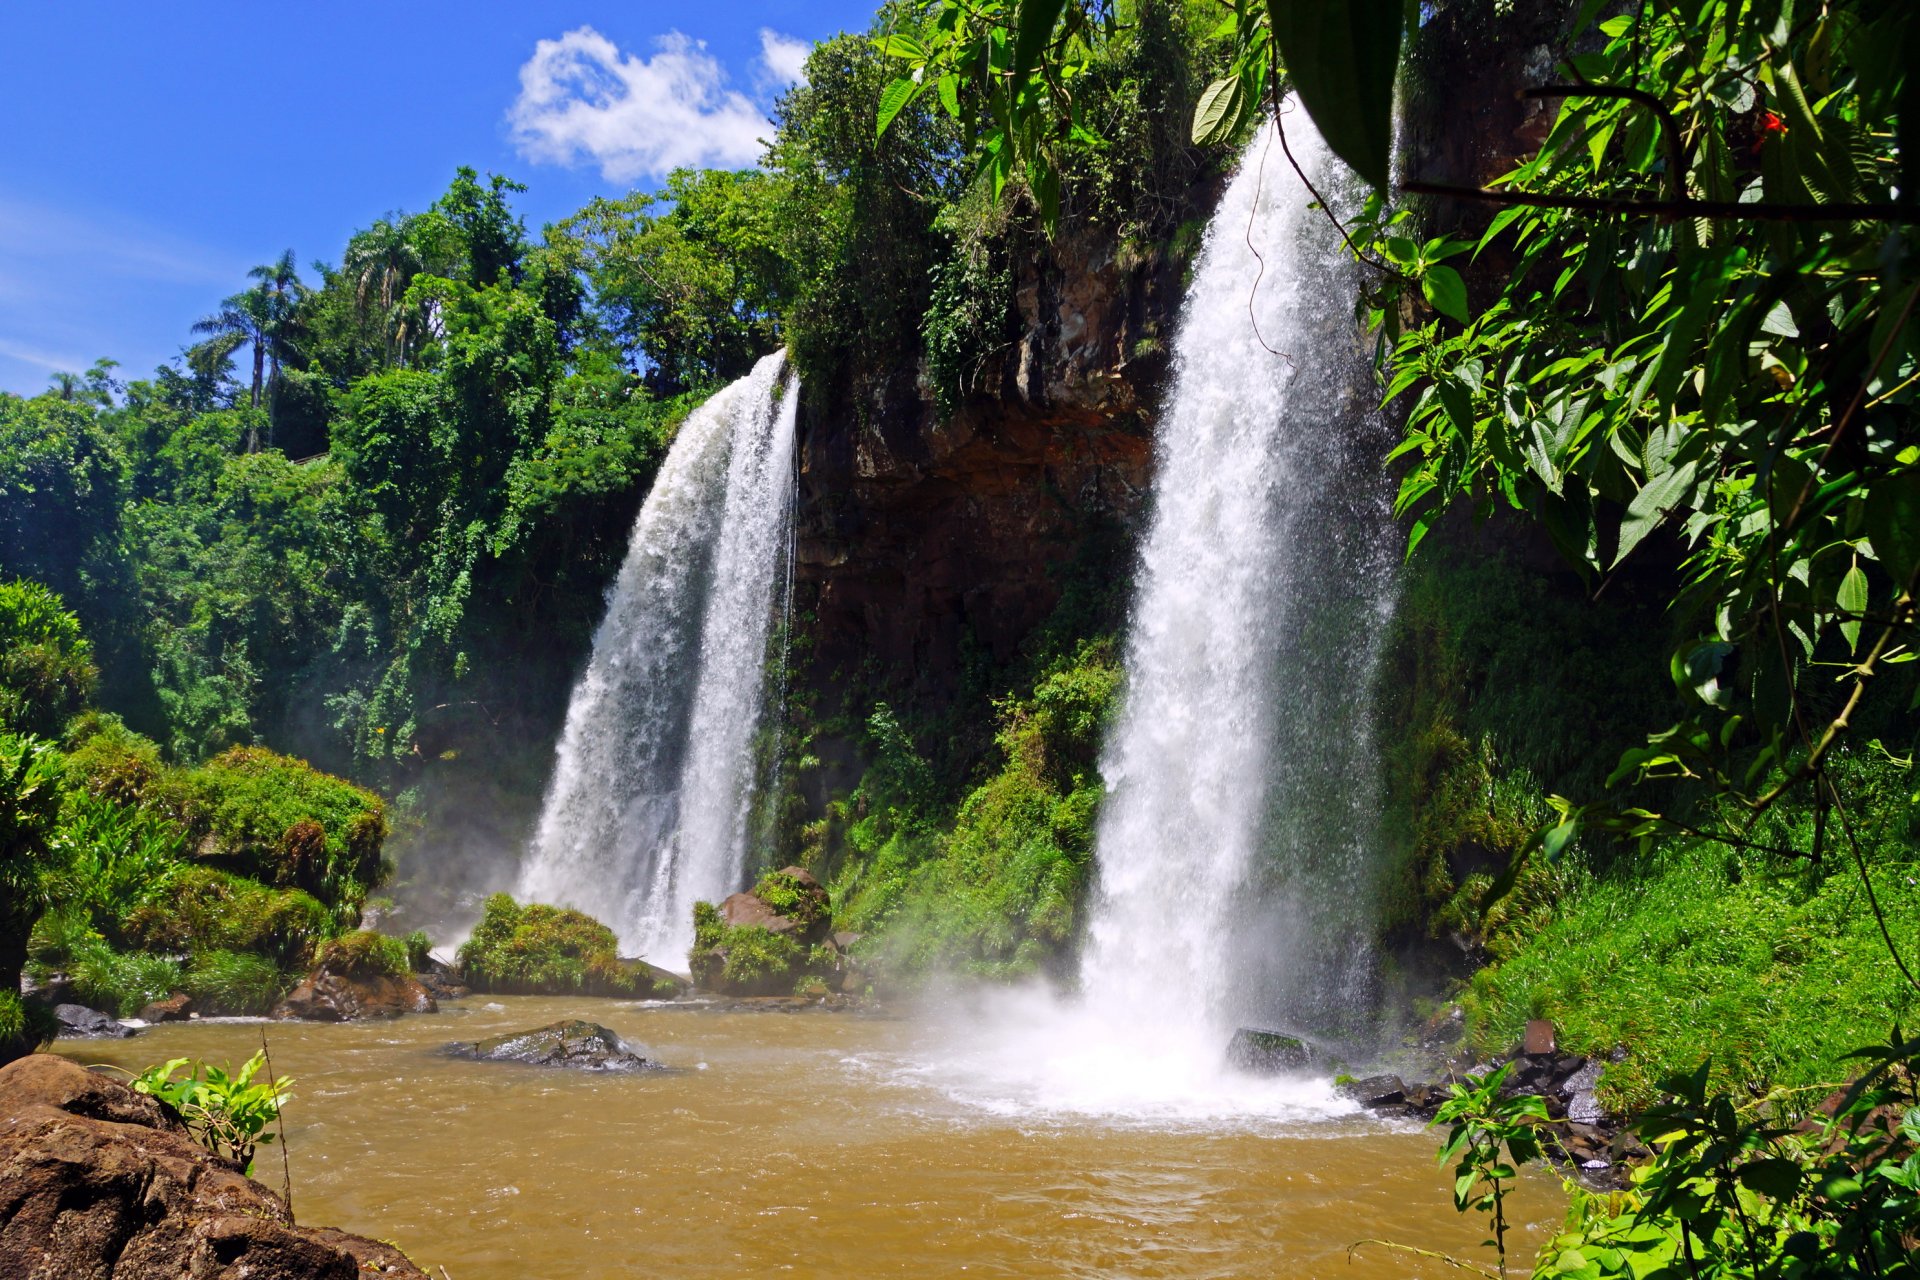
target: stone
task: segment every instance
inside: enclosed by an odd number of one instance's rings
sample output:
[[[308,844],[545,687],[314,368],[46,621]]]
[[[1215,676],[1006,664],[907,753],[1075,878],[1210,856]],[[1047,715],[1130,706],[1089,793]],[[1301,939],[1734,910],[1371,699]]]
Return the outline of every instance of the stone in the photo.
[[[1593,1090],[1581,1090],[1571,1096],[1567,1105],[1567,1116],[1570,1122],[1597,1126],[1605,1121],[1606,1113]]]
[[[1561,1094],[1571,1097],[1579,1093],[1593,1091],[1599,1084],[1604,1068],[1600,1063],[1588,1061],[1564,1080],[1560,1087]]]
[[[730,895],[720,903],[719,911],[723,922],[729,927],[757,926],[775,933],[791,933],[799,930],[798,922],[777,912],[768,904],[753,893],[744,891]]]
[[[1398,1106],[1408,1101],[1406,1086],[1397,1075],[1378,1075],[1357,1080],[1346,1081],[1336,1085],[1336,1093],[1357,1102],[1364,1107],[1375,1109]]]
[[[57,1280],[79,1276],[115,1280],[427,1280],[424,1274],[394,1247],[336,1230],[297,1226],[281,1197],[200,1146],[159,1102],[59,1057],[36,1053],[0,1071],[0,1274],[25,1280]]]
[[[861,940],[864,935],[859,932],[843,931],[832,934],[832,940],[837,949],[843,952],[850,952],[856,942]]]
[[[192,1000],[185,992],[177,992],[167,998],[154,1001],[142,1008],[137,1016],[140,1020],[150,1023],[185,1021],[192,1015]]]
[[[1308,1070],[1313,1058],[1311,1047],[1301,1038],[1277,1031],[1241,1027],[1233,1034],[1226,1051],[1227,1062],[1236,1068],[1253,1073],[1267,1075]]]
[[[616,1033],[603,1026],[577,1019],[562,1021],[528,1031],[499,1036],[477,1042],[465,1042],[447,1046],[453,1056],[491,1062],[507,1062],[599,1072],[634,1072],[663,1069],[658,1065],[631,1051]]]
[[[1557,1046],[1556,1030],[1552,1021],[1545,1019],[1533,1019],[1526,1023],[1521,1053],[1529,1057],[1551,1056],[1556,1052]]]
[[[413,974],[396,975],[363,966],[335,949],[325,953],[320,964],[272,1011],[273,1018],[333,1022],[401,1016],[408,1013],[435,1012],[438,1006],[435,998]]]
[[[54,1006],[54,1014],[59,1024],[58,1038],[67,1039],[127,1038],[138,1034],[138,1029],[128,1026],[110,1015],[78,1004],[63,1003]]]

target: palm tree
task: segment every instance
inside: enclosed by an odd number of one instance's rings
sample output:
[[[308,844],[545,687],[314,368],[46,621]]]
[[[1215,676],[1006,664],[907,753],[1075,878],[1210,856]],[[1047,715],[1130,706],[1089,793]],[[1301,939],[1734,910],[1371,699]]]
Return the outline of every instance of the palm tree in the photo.
[[[267,356],[269,366],[268,445],[272,445],[281,379],[282,358],[295,353],[294,341],[298,331],[300,305],[310,293],[299,277],[293,250],[289,248],[275,262],[254,267],[249,272],[250,277],[258,282],[255,289],[268,291],[265,310],[268,318],[265,327]],[[256,356],[256,380],[259,375]]]
[[[411,342],[419,335],[404,306],[404,296],[414,276],[426,268],[425,260],[411,233],[412,218],[380,219],[370,228],[355,235],[343,260],[342,273],[353,285],[356,309],[364,319],[372,318],[378,326],[388,363],[404,365]]]
[[[58,371],[49,376],[49,389],[57,393],[61,401],[73,402],[83,386],[81,375],[68,371]]]
[[[292,250],[286,251],[277,262],[252,268],[248,275],[259,283],[222,301],[220,311],[192,325],[192,332],[238,339],[225,350],[251,343],[253,368],[250,407],[260,409],[270,361],[273,381],[278,382],[282,354],[291,352],[298,302],[306,296],[307,289],[299,280]],[[256,451],[259,443],[250,430],[248,452]],[[269,409],[268,426],[271,443],[272,415]]]

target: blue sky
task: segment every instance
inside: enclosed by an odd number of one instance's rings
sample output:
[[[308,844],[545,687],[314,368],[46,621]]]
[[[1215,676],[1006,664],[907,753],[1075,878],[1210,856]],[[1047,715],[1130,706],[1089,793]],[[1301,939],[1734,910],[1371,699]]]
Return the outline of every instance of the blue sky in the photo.
[[[121,360],[123,375],[144,376],[188,340],[188,326],[245,283],[245,270],[292,247],[304,269],[317,257],[336,262],[349,235],[385,212],[428,205],[462,163],[528,184],[517,204],[532,229],[572,211],[592,196],[653,186],[672,165],[750,163],[767,109],[807,43],[868,24],[875,0],[736,0],[550,3],[420,0],[176,4],[69,2],[0,4],[0,390],[39,392],[53,368],[83,369],[102,355]]]

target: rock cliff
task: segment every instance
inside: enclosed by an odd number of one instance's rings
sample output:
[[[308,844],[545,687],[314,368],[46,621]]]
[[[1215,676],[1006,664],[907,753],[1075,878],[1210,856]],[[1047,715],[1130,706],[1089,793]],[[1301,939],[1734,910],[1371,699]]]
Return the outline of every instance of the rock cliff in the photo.
[[[1109,235],[1084,226],[1016,259],[1009,307],[1014,339],[989,356],[974,384],[980,389],[943,420],[922,376],[918,396],[878,407],[810,402],[800,447],[795,586],[800,609],[812,614],[817,669],[824,677],[873,660],[881,677],[939,701],[953,692],[968,639],[1003,661],[1059,601],[1059,571],[1104,521],[1131,526],[1142,513],[1152,465],[1152,428],[1182,290],[1180,257],[1163,249],[1131,255]],[[1195,189],[1195,206],[1211,204],[1211,190]]]

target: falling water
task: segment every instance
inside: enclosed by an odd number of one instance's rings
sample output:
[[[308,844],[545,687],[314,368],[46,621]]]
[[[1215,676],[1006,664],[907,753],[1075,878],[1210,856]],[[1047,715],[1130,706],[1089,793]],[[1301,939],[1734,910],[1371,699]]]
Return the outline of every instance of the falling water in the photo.
[[[1175,378],[1157,434],[1156,475],[1129,623],[1124,700],[1102,754],[1107,793],[1096,834],[1096,877],[1077,1002],[1018,991],[965,1015],[944,1056],[923,1066],[955,1095],[992,1112],[1092,1112],[1129,1123],[1290,1124],[1351,1110],[1324,1079],[1260,1078],[1232,1070],[1223,1051],[1235,1025],[1260,1025],[1340,1038],[1365,1011],[1372,983],[1376,811],[1380,796],[1370,691],[1394,596],[1396,547],[1364,341],[1354,319],[1356,271],[1336,231],[1290,166],[1270,124],[1253,140],[1206,233],[1175,345]],[[1350,204],[1354,184],[1297,109],[1283,117],[1294,158],[1336,209]]]
[[[765,654],[784,574],[792,500],[790,469],[799,392],[797,377],[780,381],[785,357],[776,353],[694,411],[683,424],[642,508],[585,673],[573,693],[543,813],[519,879],[521,897],[579,907],[614,926],[625,948],[677,969],[691,943],[691,904],[733,892],[744,874],[747,822],[752,804],[755,735],[762,715]]]
[[[1395,546],[1364,349],[1353,316],[1355,266],[1268,127],[1256,137],[1209,228],[1177,338],[1175,384],[1160,428],[1152,514],[1142,551],[1125,657],[1127,689],[1101,765],[1110,791],[1097,830],[1098,883],[1081,976],[1086,1007],[1171,1036],[1196,1036],[1213,1054],[1236,1019],[1323,1028],[1339,1024],[1367,995],[1378,780],[1370,695],[1379,643],[1393,600]],[[1313,185],[1338,208],[1355,184],[1297,109],[1283,117],[1292,153]]]

